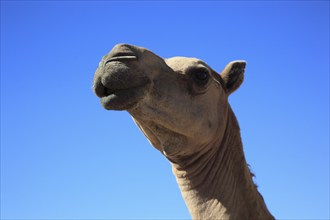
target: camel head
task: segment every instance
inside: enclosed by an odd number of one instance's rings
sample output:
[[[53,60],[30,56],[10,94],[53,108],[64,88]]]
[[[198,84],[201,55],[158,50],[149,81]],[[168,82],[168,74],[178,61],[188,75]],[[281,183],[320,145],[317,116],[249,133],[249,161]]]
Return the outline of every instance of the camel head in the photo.
[[[170,160],[191,155],[199,152],[208,150],[208,146],[222,138],[225,131],[229,109],[228,96],[240,86],[244,77],[245,61],[230,62],[219,75],[204,62],[196,58],[176,57],[163,59],[147,49],[125,44],[118,44],[108,54],[103,57],[95,74],[93,88],[95,93],[99,97],[104,108],[108,110],[127,110],[132,116],[138,126],[154,147],[160,151]]]

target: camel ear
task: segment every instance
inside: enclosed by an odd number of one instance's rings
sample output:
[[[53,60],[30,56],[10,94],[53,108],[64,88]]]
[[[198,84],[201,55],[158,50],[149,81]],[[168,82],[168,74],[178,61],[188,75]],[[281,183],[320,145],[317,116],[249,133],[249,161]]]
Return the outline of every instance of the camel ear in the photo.
[[[224,81],[227,91],[228,95],[229,95],[237,89],[239,88],[243,81],[244,77],[244,73],[246,65],[246,62],[241,60],[237,61],[233,61],[229,63],[221,73],[221,76]]]

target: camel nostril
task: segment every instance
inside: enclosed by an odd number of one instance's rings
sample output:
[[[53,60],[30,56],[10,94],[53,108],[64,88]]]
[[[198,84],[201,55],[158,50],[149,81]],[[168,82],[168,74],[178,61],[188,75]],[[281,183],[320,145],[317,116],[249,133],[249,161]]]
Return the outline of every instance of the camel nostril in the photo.
[[[137,59],[137,55],[132,46],[125,44],[118,44],[120,45],[116,45],[111,51],[108,56],[109,58],[109,60],[105,62],[116,60],[119,59]]]
[[[138,58],[134,55],[130,55],[124,54],[119,53],[121,54],[116,54],[116,56],[114,57],[112,57],[105,61],[104,65],[105,65],[110,62],[115,61],[131,60],[135,60]]]

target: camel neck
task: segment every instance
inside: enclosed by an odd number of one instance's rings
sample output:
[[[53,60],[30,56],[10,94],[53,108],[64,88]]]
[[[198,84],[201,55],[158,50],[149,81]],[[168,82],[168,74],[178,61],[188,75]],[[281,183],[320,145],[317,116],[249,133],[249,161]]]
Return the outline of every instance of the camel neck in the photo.
[[[173,172],[176,177],[180,190],[193,219],[274,219],[268,211],[262,197],[253,182],[252,177],[244,156],[238,123],[229,106],[227,126],[226,130],[222,139],[214,141],[208,151],[181,160],[172,161]]]

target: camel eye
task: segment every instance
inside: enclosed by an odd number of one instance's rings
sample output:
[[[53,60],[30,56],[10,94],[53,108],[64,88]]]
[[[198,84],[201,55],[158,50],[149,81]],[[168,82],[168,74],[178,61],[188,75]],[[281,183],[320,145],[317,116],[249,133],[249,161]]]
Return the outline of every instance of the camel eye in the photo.
[[[207,70],[205,69],[197,69],[193,72],[193,76],[194,80],[197,84],[201,86],[205,85],[208,81],[210,77],[210,76]]]

